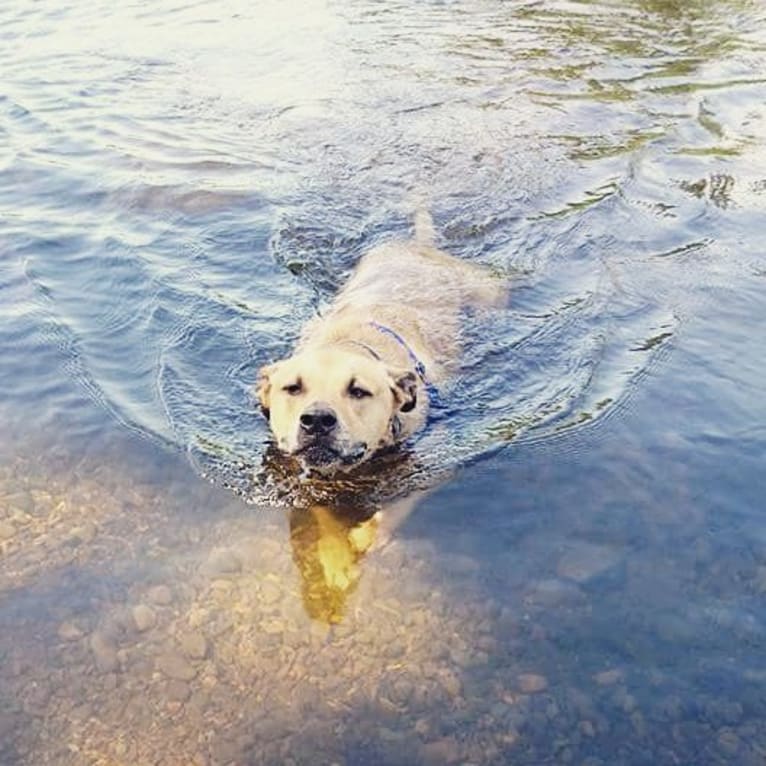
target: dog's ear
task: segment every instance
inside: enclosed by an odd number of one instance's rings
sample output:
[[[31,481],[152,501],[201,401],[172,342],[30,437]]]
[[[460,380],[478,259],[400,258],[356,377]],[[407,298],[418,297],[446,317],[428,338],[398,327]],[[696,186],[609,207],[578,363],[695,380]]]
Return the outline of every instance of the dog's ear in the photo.
[[[392,372],[392,376],[393,384],[391,389],[400,412],[406,413],[411,411],[417,406],[417,377],[415,373],[410,370]]]
[[[268,421],[270,415],[270,404],[271,382],[271,377],[277,368],[277,364],[263,366],[259,371],[259,375],[256,385],[256,392],[259,401],[261,412]]]

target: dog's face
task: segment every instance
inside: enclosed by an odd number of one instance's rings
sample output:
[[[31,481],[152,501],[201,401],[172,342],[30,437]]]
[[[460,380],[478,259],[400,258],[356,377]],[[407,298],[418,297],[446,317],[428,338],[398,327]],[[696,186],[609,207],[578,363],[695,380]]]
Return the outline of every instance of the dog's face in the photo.
[[[307,350],[261,370],[258,391],[261,406],[268,420],[280,450],[297,458],[307,468],[327,473],[339,470],[347,470],[363,462],[378,450],[395,442],[399,433],[399,413],[411,411],[416,405],[417,379],[412,371],[393,371],[382,361],[336,346],[327,346],[319,349]]]

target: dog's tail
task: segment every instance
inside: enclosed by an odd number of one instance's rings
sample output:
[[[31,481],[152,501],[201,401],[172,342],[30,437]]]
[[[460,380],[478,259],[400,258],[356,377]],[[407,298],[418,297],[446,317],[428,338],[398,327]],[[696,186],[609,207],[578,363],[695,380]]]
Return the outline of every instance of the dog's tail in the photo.
[[[420,207],[416,210],[414,218],[415,240],[419,245],[433,245],[436,235],[432,217],[424,207]]]

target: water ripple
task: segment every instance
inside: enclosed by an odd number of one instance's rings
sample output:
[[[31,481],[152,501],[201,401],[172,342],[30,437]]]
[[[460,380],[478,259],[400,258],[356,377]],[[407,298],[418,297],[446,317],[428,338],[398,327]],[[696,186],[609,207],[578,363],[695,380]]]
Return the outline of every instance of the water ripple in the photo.
[[[0,298],[15,305],[30,287],[6,332],[3,362],[14,365],[26,348],[56,348],[61,369],[111,417],[191,453],[200,470],[247,488],[252,500],[265,497],[246,475],[260,475],[268,431],[255,415],[250,389],[260,365],[287,352],[301,325],[329,299],[366,248],[409,231],[412,193],[429,202],[445,249],[508,276],[513,288],[510,311],[468,326],[465,363],[432,427],[413,447],[410,471],[417,480],[515,442],[555,438],[621,413],[639,382],[670,350],[685,321],[709,300],[707,287],[762,268],[751,245],[731,259],[733,230],[752,227],[763,207],[764,166],[758,147],[766,117],[763,96],[763,12],[748,3],[683,4],[638,0],[628,3],[405,4],[313,5],[299,18],[274,1],[257,10],[243,0],[234,0],[213,17],[204,1],[145,6],[14,4],[0,11],[5,79],[0,98],[0,129],[5,140],[0,162],[0,240],[7,258],[0,271]]]

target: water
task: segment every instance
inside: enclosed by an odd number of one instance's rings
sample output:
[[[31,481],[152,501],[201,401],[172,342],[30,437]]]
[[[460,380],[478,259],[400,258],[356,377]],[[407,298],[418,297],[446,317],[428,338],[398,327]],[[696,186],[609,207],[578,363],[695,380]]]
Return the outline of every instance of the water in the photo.
[[[150,5],[6,3],[0,13],[0,456],[0,762],[11,764],[441,763],[761,764],[766,756],[766,530],[763,467],[766,436],[762,223],[766,209],[766,13],[757,1],[512,2],[387,4],[162,2]],[[402,454],[342,487],[298,486],[273,457],[250,391],[260,366],[288,352],[304,321],[322,307],[365,249],[409,230],[413,199],[427,199],[445,249],[509,276],[510,309],[469,323],[463,366],[428,430]]]

